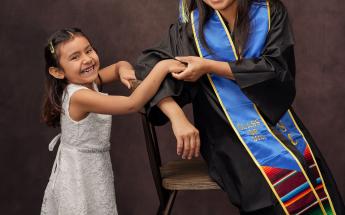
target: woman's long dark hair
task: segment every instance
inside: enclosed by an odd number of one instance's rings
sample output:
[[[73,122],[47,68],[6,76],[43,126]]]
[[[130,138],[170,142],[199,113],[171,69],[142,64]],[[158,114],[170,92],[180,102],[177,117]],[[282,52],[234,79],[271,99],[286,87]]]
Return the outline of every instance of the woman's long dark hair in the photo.
[[[235,23],[233,35],[237,54],[240,58],[245,50],[250,28],[249,12],[252,2],[259,1],[263,0],[237,0],[238,5],[237,12],[237,19]],[[188,6],[188,10],[191,11],[197,8],[199,12],[199,29],[200,29],[199,33],[199,37],[203,46],[206,47],[210,51],[209,47],[205,39],[204,32],[204,26],[210,17],[213,11],[213,9],[209,6],[202,0],[190,0]]]
[[[67,79],[58,79],[49,74],[49,67],[61,68],[59,62],[59,57],[58,48],[59,44],[63,43],[71,39],[76,35],[83,36],[87,38],[81,30],[77,28],[66,28],[57,31],[50,36],[44,49],[45,63],[46,61],[45,70],[45,94],[43,99],[42,116],[42,120],[49,126],[56,127],[60,126],[60,116],[62,109],[62,98],[63,92],[67,84]]]

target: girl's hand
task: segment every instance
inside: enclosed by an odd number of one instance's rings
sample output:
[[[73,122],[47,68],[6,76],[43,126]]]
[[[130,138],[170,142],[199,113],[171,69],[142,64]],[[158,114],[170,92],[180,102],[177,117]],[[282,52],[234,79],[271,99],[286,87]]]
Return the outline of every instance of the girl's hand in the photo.
[[[177,60],[173,59],[166,59],[168,60],[163,60],[159,62],[164,69],[167,73],[172,73],[172,74],[176,73],[180,73],[186,69],[186,65]]]
[[[209,60],[194,56],[188,56],[184,57],[176,57],[177,60],[188,64],[187,68],[183,71],[179,73],[172,73],[173,77],[179,80],[189,81],[193,82],[198,80],[201,76],[209,72],[207,68],[208,64],[208,61]]]
[[[183,117],[178,117],[176,116],[171,120],[172,126],[173,131],[177,141],[177,153],[178,155],[182,155],[182,159],[187,159],[185,158],[191,159],[193,156],[198,157],[200,152],[200,142],[199,131],[189,122],[187,118]]]
[[[120,68],[119,73],[119,78],[122,83],[123,84],[129,89],[131,89],[131,81],[136,80],[135,71],[133,69],[125,68]]]

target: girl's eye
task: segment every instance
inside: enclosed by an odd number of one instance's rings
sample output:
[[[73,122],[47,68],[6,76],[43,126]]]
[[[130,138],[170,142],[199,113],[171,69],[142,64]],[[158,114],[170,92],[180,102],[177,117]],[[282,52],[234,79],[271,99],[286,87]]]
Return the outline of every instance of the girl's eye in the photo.
[[[91,48],[87,50],[86,53],[89,54],[93,52],[93,49]]]
[[[75,60],[79,59],[79,56],[73,56],[72,55],[71,60]]]

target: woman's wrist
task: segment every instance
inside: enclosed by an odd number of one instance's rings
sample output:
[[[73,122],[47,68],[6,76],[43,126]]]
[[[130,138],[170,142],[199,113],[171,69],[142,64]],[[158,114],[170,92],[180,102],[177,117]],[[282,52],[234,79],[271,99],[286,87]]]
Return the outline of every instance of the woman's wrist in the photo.
[[[176,109],[172,112],[170,113],[168,117],[172,124],[180,123],[181,122],[185,122],[187,120],[188,122],[188,120],[185,114],[181,108],[177,108],[179,109]]]
[[[207,71],[207,73],[212,73],[210,72],[217,73],[220,69],[221,71],[221,69],[223,65],[221,64],[225,62],[218,61],[207,59],[205,59],[205,68]]]
[[[213,70],[214,65],[213,64],[213,60],[211,60],[203,58],[202,60],[203,62],[202,64],[202,68],[203,74],[207,74],[212,72]]]
[[[230,67],[228,63],[228,62],[217,61],[213,60],[206,59],[205,66],[206,70],[207,68],[208,73],[212,73],[210,72],[217,74],[217,75],[225,77],[229,79],[233,79],[233,75]]]
[[[172,97],[167,97],[163,99],[158,103],[158,106],[164,114],[168,117],[171,122],[178,122],[182,120],[186,119],[186,117],[182,109],[176,102]]]

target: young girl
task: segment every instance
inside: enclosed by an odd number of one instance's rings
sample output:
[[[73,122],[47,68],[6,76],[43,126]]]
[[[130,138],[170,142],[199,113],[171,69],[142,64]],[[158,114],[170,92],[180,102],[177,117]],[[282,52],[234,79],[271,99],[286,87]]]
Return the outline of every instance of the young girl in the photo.
[[[61,134],[57,135],[48,146],[51,151],[60,138],[60,144],[47,188],[45,192],[41,213],[50,215],[59,214],[67,215],[86,214],[96,214],[109,215],[117,214],[115,199],[113,175],[109,151],[110,147],[109,143],[111,124],[111,114],[123,114],[136,112],[154,95],[164,77],[170,72],[179,72],[185,68],[183,64],[173,60],[165,60],[155,66],[151,73],[129,97],[121,96],[111,96],[98,92],[97,84],[108,83],[119,79],[128,86],[129,80],[134,78],[134,72],[131,65],[124,61],[119,62],[99,71],[99,58],[89,41],[81,30],[74,28],[58,30],[51,36],[45,49],[46,69],[46,94],[43,111],[43,120],[51,127],[61,126]]]

